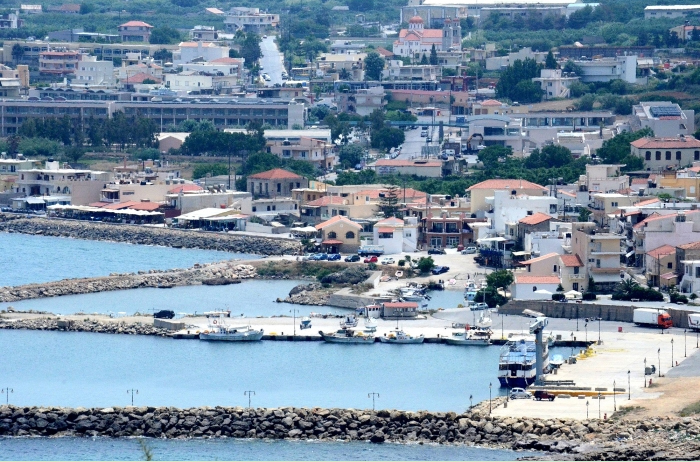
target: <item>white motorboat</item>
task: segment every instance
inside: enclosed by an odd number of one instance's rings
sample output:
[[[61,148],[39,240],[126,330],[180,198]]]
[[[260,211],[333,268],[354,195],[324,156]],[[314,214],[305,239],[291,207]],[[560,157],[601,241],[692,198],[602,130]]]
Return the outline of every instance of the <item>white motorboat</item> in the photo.
[[[364,332],[368,333],[372,333],[376,332],[377,328],[377,324],[375,320],[373,318],[367,317],[365,318],[364,319]]]
[[[477,346],[488,346],[492,344],[490,339],[492,332],[489,330],[482,330],[452,332],[452,336],[445,339],[445,343],[452,345]]]
[[[341,329],[346,329],[354,327],[357,327],[358,323],[358,317],[353,314],[349,315],[347,315],[340,321],[340,325]]]
[[[482,312],[479,318],[476,323],[476,327],[483,330],[487,330],[491,328],[492,324],[492,320],[489,311],[482,311]]]
[[[383,337],[379,337],[380,342],[384,343],[403,344],[418,344],[423,343],[425,339],[423,335],[416,337],[410,335],[406,333],[402,330],[397,328],[393,330],[387,335]]]
[[[212,321],[207,329],[200,333],[199,336],[200,340],[215,341],[260,341],[262,338],[264,333],[263,329],[257,330],[251,328],[251,326],[237,326],[233,327],[225,325],[223,316]]]
[[[231,314],[231,313],[230,309],[225,311],[211,311],[205,312],[203,313],[206,318],[216,318],[225,317],[230,318]]]
[[[325,342],[332,343],[368,344],[373,344],[375,340],[374,335],[368,334],[361,332],[356,332],[350,329],[340,329],[337,331],[329,334],[319,331],[319,334]]]

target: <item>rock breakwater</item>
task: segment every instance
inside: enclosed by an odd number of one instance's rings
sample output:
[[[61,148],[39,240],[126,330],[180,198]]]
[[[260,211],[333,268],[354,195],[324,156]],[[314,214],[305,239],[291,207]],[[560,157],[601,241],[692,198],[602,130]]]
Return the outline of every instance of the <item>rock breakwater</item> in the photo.
[[[62,331],[101,333],[132,335],[140,335],[167,336],[172,332],[166,329],[155,327],[151,318],[145,323],[104,322],[95,320],[73,321],[68,321],[49,318],[29,319],[8,320],[0,319],[0,329],[23,330]]]
[[[25,218],[17,215],[0,213],[0,232],[13,232],[27,234],[84,239],[181,248],[192,248],[264,255],[298,254],[300,247],[298,242],[289,240],[221,233],[204,232],[167,228],[157,228],[134,225],[102,223],[40,218]]]
[[[179,409],[170,407],[76,408],[0,406],[0,436],[86,436],[176,438],[219,437],[349,441],[458,443],[517,449],[531,449],[554,452],[557,459],[582,460],[697,460],[700,456],[696,433],[700,428],[697,418],[658,418],[641,421],[613,420],[589,420],[579,421],[555,419],[545,420],[530,418],[489,418],[487,401],[466,414],[383,410],[374,412],[369,410],[304,408],[252,409],[226,407]]]
[[[231,282],[257,277],[254,266],[230,262],[196,264],[190,269],[157,270],[141,271],[137,273],[115,274],[105,277],[68,279],[52,282],[9,287],[0,287],[0,302],[13,302],[27,299],[93,293],[109,291],[143,288],[171,287],[181,285],[194,285],[213,280]]]

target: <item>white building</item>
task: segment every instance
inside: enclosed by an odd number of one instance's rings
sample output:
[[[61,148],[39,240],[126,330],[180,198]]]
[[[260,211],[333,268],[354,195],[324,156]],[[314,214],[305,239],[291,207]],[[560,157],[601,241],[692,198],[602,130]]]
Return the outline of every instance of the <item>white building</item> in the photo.
[[[654,5],[644,7],[644,15],[645,19],[663,19],[683,17],[692,14],[700,12],[700,5]]]
[[[183,64],[196,61],[203,62],[210,62],[222,58],[228,58],[230,47],[222,46],[212,42],[206,42],[198,41],[196,42],[181,42],[179,45],[179,52],[175,51],[173,58],[173,64]]]
[[[665,169],[669,167],[679,168],[692,165],[696,161],[700,161],[700,141],[691,136],[683,136],[679,138],[643,138],[636,140],[631,143],[631,154],[642,159],[645,167],[657,171]]]
[[[514,282],[510,287],[511,296],[513,300],[552,300],[552,294],[557,293],[557,289],[562,280],[557,276],[534,276],[523,274],[516,274]]]
[[[112,87],[116,85],[116,81],[113,62],[111,60],[107,61],[98,61],[96,56],[84,56],[82,60],[78,62],[73,80],[73,84],[89,86],[101,86]]]
[[[235,32],[238,30],[260,34],[268,29],[278,27],[280,19],[279,14],[273,14],[261,12],[259,8],[239,7],[233,7],[226,15],[224,22],[225,28],[228,32]]]
[[[574,61],[575,64],[581,68],[582,74],[580,77],[582,82],[607,82],[619,79],[632,84],[636,83],[637,79],[636,75],[637,61],[637,55],[630,56],[618,56],[614,58],[603,58],[590,61]]]
[[[403,252],[415,252],[417,247],[418,237],[418,226],[416,217],[408,217],[403,220],[394,217],[390,217],[382,220],[376,223],[373,228],[373,241],[375,245],[380,245],[384,246],[384,253],[390,255],[399,254]]]
[[[567,73],[562,74],[562,69],[542,69],[540,78],[533,78],[532,80],[539,83],[544,93],[545,99],[558,98],[570,98],[570,85],[579,80],[579,76],[572,76]]]
[[[571,223],[549,222],[550,231],[541,231],[526,233],[523,238],[523,245],[524,251],[530,252],[533,257],[555,253],[561,255],[571,250]]]
[[[501,70],[513,64],[517,60],[533,59],[538,63],[542,63],[546,60],[547,52],[535,52],[529,47],[525,47],[515,52],[512,52],[505,56],[486,58],[486,70]]]
[[[682,277],[679,285],[682,293],[693,293],[700,294],[700,260],[680,260],[681,265],[679,269],[681,271]]]
[[[417,59],[421,59],[423,55],[429,56],[433,47],[438,51],[448,51],[450,48],[461,49],[461,28],[459,20],[451,20],[449,17],[444,20],[442,29],[433,29],[425,28],[423,19],[419,16],[415,16],[408,21],[409,28],[400,30],[398,40],[394,41],[393,50],[395,55]]]
[[[166,74],[165,79],[166,86],[173,91],[209,91],[213,90],[213,77],[210,75],[202,75],[195,71],[184,71],[178,74]]]
[[[581,189],[589,194],[596,192],[608,193],[620,191],[630,186],[630,180],[628,175],[621,175],[621,169],[625,165],[619,164],[588,164],[586,167],[586,174],[580,176],[578,183],[579,189]],[[578,202],[584,205],[589,203],[589,201],[584,202]]]
[[[541,213],[546,214],[554,218],[558,218],[558,198],[550,196],[532,196],[521,194],[512,195],[512,191],[504,190],[496,190],[493,197],[487,197],[486,202],[492,206],[492,211],[486,215],[491,221],[493,231],[497,234],[506,233],[506,228],[509,224],[509,233],[514,237],[518,221],[527,216],[536,213]]]
[[[440,66],[424,65],[405,65],[401,60],[392,60],[388,62],[388,67],[383,70],[383,80],[412,80],[435,81],[439,73]]]
[[[637,105],[633,106],[632,116],[630,119],[630,125],[632,130],[638,130],[642,128],[648,128],[652,129],[655,137],[677,137],[680,135],[688,136],[693,134],[695,130],[695,122],[694,110],[682,110],[678,104],[669,101],[663,102],[655,102],[641,102]]]

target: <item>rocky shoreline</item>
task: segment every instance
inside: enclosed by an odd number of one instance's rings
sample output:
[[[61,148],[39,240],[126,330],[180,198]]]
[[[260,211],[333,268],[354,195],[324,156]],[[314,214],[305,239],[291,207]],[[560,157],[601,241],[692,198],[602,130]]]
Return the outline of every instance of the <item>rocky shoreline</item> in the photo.
[[[252,409],[225,407],[181,409],[171,407],[77,408],[0,406],[0,436],[85,436],[179,438],[217,438],[222,437],[272,439],[366,441],[376,443],[390,442],[407,443],[476,444],[481,446],[520,450],[530,449],[552,453],[544,457],[559,460],[698,460],[700,456],[698,437],[700,426],[698,418],[658,418],[636,421],[614,419],[577,421],[573,420],[522,418],[497,418],[488,416],[489,401],[485,401],[464,414],[419,411],[378,410],[282,408],[276,409]],[[497,398],[493,405],[501,405],[504,398]]]
[[[156,327],[152,324],[116,322],[105,322],[94,320],[73,321],[68,321],[51,318],[40,318],[38,319],[18,319],[14,320],[4,319],[0,319],[0,329],[17,330],[65,331],[70,332],[82,332],[114,334],[135,335],[148,335],[166,337],[173,332],[163,328]],[[148,320],[152,322],[152,317]]]
[[[141,288],[168,288],[180,285],[194,285],[216,281],[225,281],[229,284],[245,279],[255,278],[257,274],[253,266],[232,261],[218,263],[196,264],[191,268],[187,269],[157,270],[141,271],[137,273],[115,274],[105,277],[68,279],[53,282],[29,284],[20,286],[6,287],[0,287],[0,302],[12,302],[29,299],[82,294]]]
[[[223,233],[202,232],[169,228],[159,228],[121,224],[108,224],[100,222],[89,222],[60,219],[34,218],[26,218],[20,215],[0,213],[0,232],[10,232],[37,235],[83,239],[180,248],[192,248],[264,255],[280,255],[299,254],[300,243],[290,240],[248,236]]]

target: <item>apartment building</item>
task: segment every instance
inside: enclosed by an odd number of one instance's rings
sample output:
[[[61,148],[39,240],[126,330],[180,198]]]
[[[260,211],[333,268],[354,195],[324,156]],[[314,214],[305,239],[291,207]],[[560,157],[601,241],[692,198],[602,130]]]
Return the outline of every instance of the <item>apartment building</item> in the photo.
[[[700,141],[691,136],[681,135],[683,136],[670,138],[652,137],[647,137],[636,140],[631,143],[631,154],[642,159],[646,168],[655,171],[665,170],[668,167],[679,168],[692,165],[694,161],[700,161]]]
[[[657,287],[668,288],[672,282],[675,286],[676,258],[676,248],[671,245],[665,244],[657,248],[649,251],[645,254],[645,275],[647,280],[647,284],[651,287]],[[675,277],[670,277],[671,274]]]
[[[539,83],[544,94],[545,99],[560,98],[570,98],[570,88],[573,83],[580,80],[580,76],[571,75],[568,73],[563,73],[561,69],[541,69],[539,78],[532,78],[533,82]]]
[[[256,33],[260,35],[269,29],[278,27],[280,20],[279,14],[273,14],[261,12],[259,8],[239,7],[233,7],[226,15],[224,25],[227,32],[235,32],[239,30]]]
[[[637,64],[637,55],[629,56],[618,56],[614,58],[604,58],[592,60],[574,60],[575,63],[581,70],[580,80],[585,83],[592,82],[609,82],[613,80],[621,80],[633,84],[637,82],[636,72]]]
[[[651,102],[641,102],[637,105],[633,105],[632,115],[630,118],[630,128],[635,131],[644,128],[650,128],[653,132],[655,137],[680,137],[680,135],[689,136],[695,132],[695,119],[694,110],[682,110],[678,104],[668,101],[664,102],[660,101],[655,101]]]
[[[593,280],[598,290],[613,290],[615,285],[621,281],[622,268],[619,257],[624,253],[621,249],[621,242],[625,237],[615,234],[596,231],[597,225],[593,223],[576,223],[573,228],[572,239],[572,254],[577,255],[583,265],[583,269],[587,277],[581,282],[579,287],[583,290],[588,290],[589,277]]]
[[[304,188],[308,187],[308,179],[289,171],[278,168],[248,176],[248,191],[256,197],[266,198],[287,197],[291,197],[293,189]]]
[[[416,217],[408,217],[401,219],[394,217],[389,217],[375,223],[373,227],[373,245],[383,245],[385,254],[399,254],[403,252],[415,252],[418,245],[418,223]]]
[[[173,54],[173,64],[181,64],[190,63],[194,61],[209,62],[223,58],[228,58],[230,48],[226,46],[222,46],[216,43],[200,41],[192,41],[190,42],[181,42],[179,45],[179,52]]]
[[[65,75],[75,74],[78,64],[78,62],[82,60],[83,54],[79,52],[69,51],[46,51],[39,54],[39,70],[41,74],[46,75],[67,76]]]
[[[529,217],[534,217],[535,214],[546,215],[556,219],[558,216],[558,198],[542,194],[530,195],[520,193],[516,190],[512,191],[500,189],[493,191],[493,196],[485,198],[485,203],[490,207],[485,216],[490,219],[493,234],[504,235],[513,240],[517,239],[518,226],[518,222],[522,219]]]
[[[420,239],[424,246],[434,248],[441,248],[473,245],[476,239],[472,225],[474,223],[485,223],[484,219],[471,218],[471,215],[456,211],[438,210],[437,213],[428,213],[427,216],[422,218],[421,239]]]
[[[78,64],[75,72],[74,83],[89,87],[94,86],[114,87],[116,84],[116,79],[114,73],[114,66],[112,61],[98,61],[96,56],[84,56],[82,60]]]
[[[335,155],[333,151],[334,145],[327,143],[326,141],[307,137],[301,137],[298,142],[294,143],[288,140],[280,141],[268,141],[267,146],[268,152],[272,153],[283,159],[291,159],[308,161],[312,163],[320,170],[328,170],[332,169],[336,162]]]
[[[546,196],[550,193],[547,188],[525,180],[515,179],[492,179],[473,185],[465,191],[471,199],[471,213],[484,216],[487,211],[492,210],[492,203],[487,202],[487,197],[493,197],[496,191],[507,191],[512,195],[541,196]]]
[[[373,86],[375,87],[359,89],[354,92],[344,92],[336,93],[336,103],[338,108],[338,112],[350,112],[365,116],[370,114],[376,109],[382,109],[386,104],[386,92],[382,86]]]
[[[645,19],[659,19],[680,18],[700,12],[700,5],[654,5],[644,7],[644,15]]]

